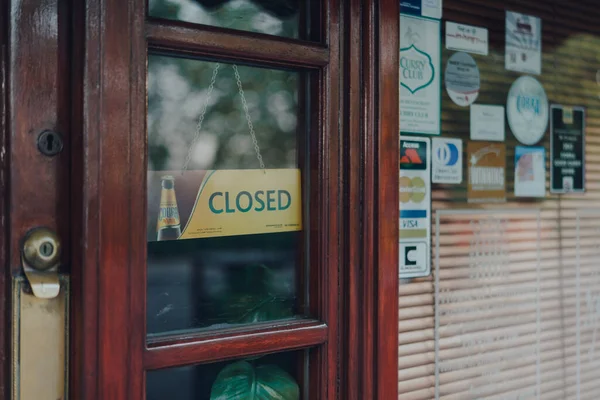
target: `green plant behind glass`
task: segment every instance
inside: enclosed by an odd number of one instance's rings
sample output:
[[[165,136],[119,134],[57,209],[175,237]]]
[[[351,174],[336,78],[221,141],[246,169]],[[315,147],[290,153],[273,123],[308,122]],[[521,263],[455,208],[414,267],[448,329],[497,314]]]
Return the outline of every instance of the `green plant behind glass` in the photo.
[[[292,293],[281,293],[279,287],[282,283],[277,281],[271,269],[262,265],[250,265],[241,269],[232,279],[229,290],[220,293],[212,305],[218,313],[218,319],[233,324],[262,322],[293,317],[294,297]]]
[[[223,298],[219,298],[217,302],[230,323],[252,323],[292,317],[293,313],[293,299],[277,294],[275,277],[272,271],[264,265],[250,265],[237,275],[230,292]],[[223,368],[212,385],[210,400],[297,400],[299,396],[299,388],[297,383],[289,374],[279,367],[274,365],[259,365],[259,359],[244,361],[238,361]]]
[[[299,387],[293,377],[279,367],[274,365],[255,365],[256,361],[251,362],[245,361],[238,361],[227,366],[222,369],[212,386],[210,400],[299,400]]]

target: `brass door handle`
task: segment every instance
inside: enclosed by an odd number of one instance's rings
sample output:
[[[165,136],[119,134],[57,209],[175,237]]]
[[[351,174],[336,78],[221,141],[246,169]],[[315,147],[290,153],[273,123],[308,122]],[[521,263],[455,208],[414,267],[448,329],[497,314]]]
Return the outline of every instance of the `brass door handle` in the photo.
[[[60,290],[60,286],[58,272],[58,267],[60,263],[62,248],[60,240],[57,234],[53,231],[47,228],[40,227],[34,229],[27,233],[23,241],[22,252],[22,259],[23,269],[34,295],[39,298],[53,298],[57,296]]]
[[[25,277],[19,275],[13,276],[13,331],[12,358],[13,362],[12,381],[12,400],[51,400],[68,398],[69,301],[70,291],[69,275],[59,275],[62,249],[60,238],[55,232],[46,228],[40,227],[33,229],[26,234],[21,243],[21,261]]]

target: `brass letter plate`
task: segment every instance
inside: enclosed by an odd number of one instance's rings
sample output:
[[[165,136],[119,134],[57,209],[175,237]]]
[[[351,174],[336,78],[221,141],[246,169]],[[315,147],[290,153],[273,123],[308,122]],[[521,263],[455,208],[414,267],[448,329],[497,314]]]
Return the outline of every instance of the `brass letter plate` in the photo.
[[[68,400],[69,311],[69,301],[70,293],[68,276],[59,276],[60,291],[57,297],[48,299],[40,299],[31,294],[29,285],[24,277],[13,277],[12,354],[12,400]]]

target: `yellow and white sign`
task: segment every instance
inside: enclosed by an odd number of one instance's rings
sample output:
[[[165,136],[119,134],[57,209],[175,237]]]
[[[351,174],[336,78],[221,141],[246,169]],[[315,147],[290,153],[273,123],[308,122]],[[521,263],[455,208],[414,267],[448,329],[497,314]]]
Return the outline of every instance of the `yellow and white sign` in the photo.
[[[160,215],[160,204],[153,204],[160,198],[161,182],[162,175],[172,175],[175,179],[174,187],[181,223],[181,233],[178,239],[188,239],[297,231],[302,230],[302,213],[301,174],[299,169],[258,169],[254,170],[221,170],[177,172],[171,171],[148,171],[148,206],[149,218]],[[148,240],[156,240],[156,232],[149,232]]]

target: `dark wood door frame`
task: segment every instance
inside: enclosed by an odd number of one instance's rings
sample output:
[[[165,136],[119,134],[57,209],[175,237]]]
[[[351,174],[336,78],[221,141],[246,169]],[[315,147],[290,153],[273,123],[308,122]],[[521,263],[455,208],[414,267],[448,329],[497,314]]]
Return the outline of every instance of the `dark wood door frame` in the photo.
[[[128,266],[144,262],[139,253],[127,250],[145,241],[138,224],[145,219],[144,209],[129,208],[132,197],[143,196],[145,180],[144,159],[145,109],[139,99],[145,96],[146,18],[137,11],[144,0],[95,0],[66,2],[51,0],[26,0],[16,1],[0,0],[0,22],[9,21],[9,7],[18,7],[20,19],[1,24],[0,81],[0,151],[8,155],[0,157],[0,184],[4,188],[0,201],[0,231],[6,234],[0,242],[0,291],[6,301],[0,303],[0,313],[9,324],[10,273],[18,273],[18,247],[13,233],[28,229],[32,218],[58,230],[68,238],[66,268],[72,265],[73,294],[72,313],[71,396],[80,399],[135,399],[144,389],[142,357],[130,357],[145,350],[144,316],[139,311],[146,283],[136,280]],[[330,399],[397,399],[398,197],[397,189],[398,119],[398,2],[393,0],[339,2],[341,21],[335,21],[333,44],[339,47],[340,106],[324,118],[343,118],[337,137],[342,156],[338,165],[342,183],[339,187],[342,211],[337,229],[347,232],[339,245],[340,263],[338,270],[341,306],[339,325],[330,330],[329,351],[343,354],[336,365],[330,365],[330,376],[340,376],[341,382],[326,382]],[[62,156],[49,161],[38,154],[30,145],[39,128],[60,129],[68,144]],[[58,24],[40,19],[39,30],[30,29],[35,13],[41,6],[56,13]],[[8,397],[10,370],[5,363],[0,373],[0,394]],[[9,354],[10,334],[0,329],[0,356]],[[36,195],[38,208],[33,213],[19,202],[23,197]],[[45,43],[32,36],[49,28],[58,31],[56,36],[48,35]],[[55,204],[69,205],[56,212]]]
[[[8,254],[10,245],[9,240],[9,186],[10,182],[8,178],[9,168],[8,145],[8,114],[7,110],[9,101],[7,88],[8,72],[8,4],[6,0],[0,0],[0,270],[0,324],[8,328],[11,322],[9,312],[10,305],[8,302],[10,289]],[[8,398],[10,386],[10,375],[8,366],[4,362],[0,367],[0,397]],[[10,353],[9,340],[7,329],[0,329],[0,359],[7,360]]]
[[[345,26],[342,37],[343,47],[343,111],[348,149],[344,166],[346,188],[349,204],[344,220],[346,239],[344,287],[347,291],[345,307],[345,346],[343,395],[339,398],[351,400],[374,399],[397,399],[398,342],[397,337],[398,305],[398,166],[398,137],[399,127],[398,110],[399,2],[392,0],[352,0],[345,4]]]

